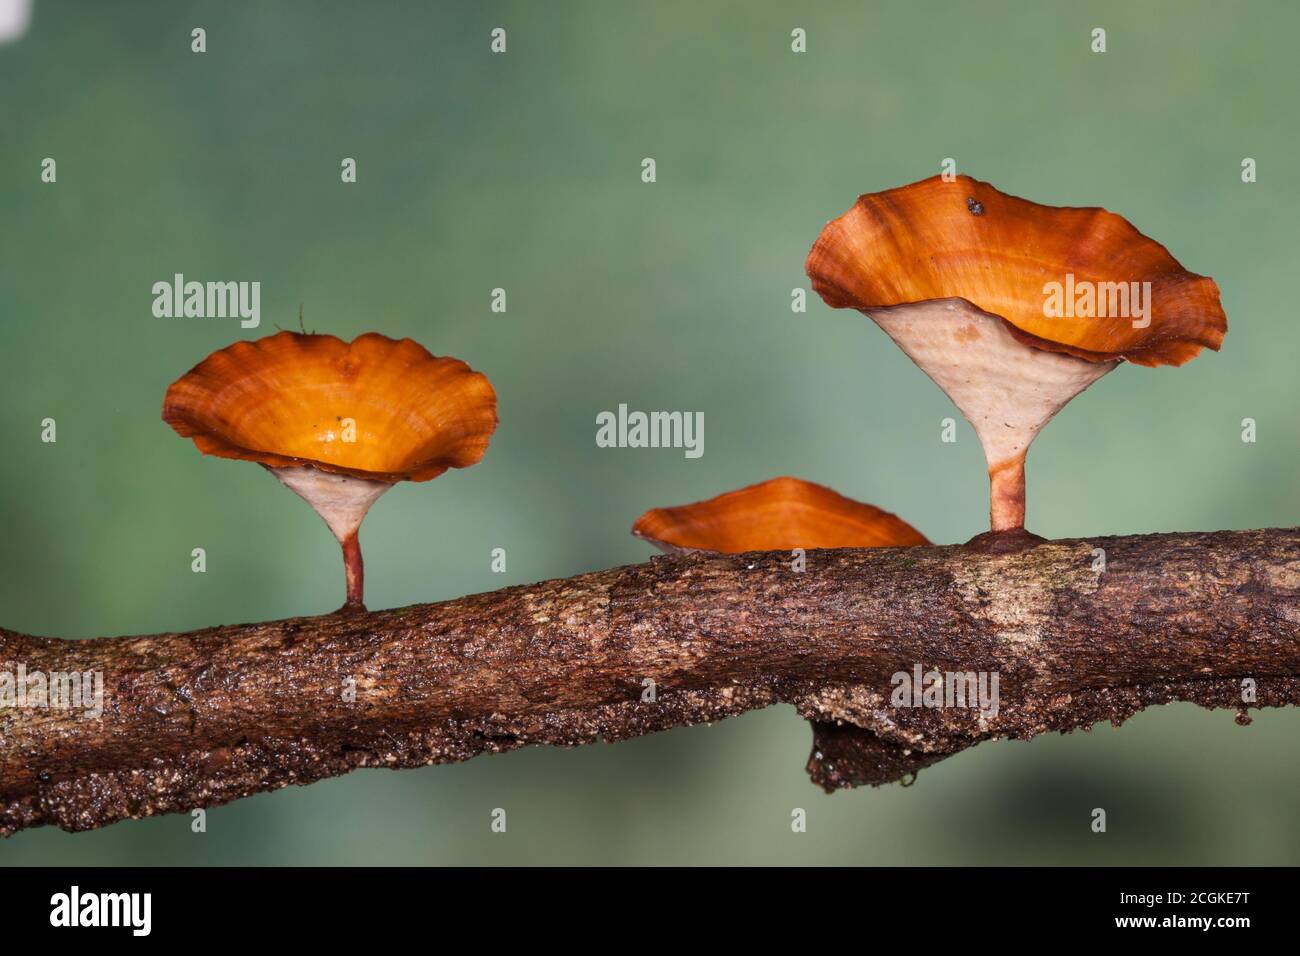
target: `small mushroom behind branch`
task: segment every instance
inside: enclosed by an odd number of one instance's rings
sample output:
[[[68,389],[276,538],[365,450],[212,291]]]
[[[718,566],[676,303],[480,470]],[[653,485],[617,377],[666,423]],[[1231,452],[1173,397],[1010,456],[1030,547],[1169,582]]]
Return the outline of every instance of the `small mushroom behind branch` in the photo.
[[[347,588],[346,609],[363,609],[363,566],[358,537],[359,526],[371,505],[398,481],[429,481],[451,468],[464,468],[479,461],[497,424],[495,392],[486,377],[458,359],[434,356],[410,339],[395,340],[370,332],[348,343],[334,336],[283,332],[251,342],[241,341],[213,353],[167,389],[162,417],[181,437],[191,437],[202,454],[259,462],[321,515],[342,547]]]
[[[750,551],[830,548],[899,547],[930,544],[922,534],[898,517],[873,506],[847,498],[824,486],[790,477],[780,477],[688,505],[650,509],[637,520],[631,532],[665,551],[709,551],[735,554]]]

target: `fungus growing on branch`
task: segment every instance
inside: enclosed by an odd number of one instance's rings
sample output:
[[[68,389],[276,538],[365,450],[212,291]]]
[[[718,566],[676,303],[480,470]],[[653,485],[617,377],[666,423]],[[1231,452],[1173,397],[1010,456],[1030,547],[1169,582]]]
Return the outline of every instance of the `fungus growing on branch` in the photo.
[[[363,566],[358,536],[359,527],[370,506],[398,481],[429,481],[451,468],[464,468],[481,460],[497,422],[495,393],[487,378],[456,358],[435,357],[411,339],[395,340],[369,332],[348,343],[334,336],[283,331],[255,341],[240,341],[213,353],[168,388],[162,417],[181,437],[191,437],[202,454],[259,462],[320,514],[343,548],[347,595],[344,609],[363,609]]]
[[[1183,365],[1206,347],[1218,350],[1227,328],[1215,281],[1186,271],[1161,244],[1142,235],[1126,219],[1102,209],[1045,206],[1002,193],[988,184],[963,176],[950,181],[935,177],[903,187],[860,197],[849,211],[826,225],[807,257],[806,270],[821,298],[833,308],[854,308],[868,315],[950,398],[975,429],[985,453],[990,481],[991,530],[1024,532],[1024,460],[1032,440],[1063,406],[1123,360],[1143,366]]]

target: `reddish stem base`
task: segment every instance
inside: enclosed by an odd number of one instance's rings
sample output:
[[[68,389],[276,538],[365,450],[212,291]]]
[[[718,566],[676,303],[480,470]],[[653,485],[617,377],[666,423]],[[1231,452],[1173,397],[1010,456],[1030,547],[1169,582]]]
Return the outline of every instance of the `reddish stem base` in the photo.
[[[977,554],[1008,554],[1021,552],[1042,543],[1047,540],[1022,528],[1000,531],[988,531],[975,536],[962,546],[966,549]]]
[[[1025,488],[1024,455],[1018,458],[1002,462],[990,468],[990,524],[992,532],[999,532],[1023,529],[1025,513]]]
[[[346,601],[339,611],[366,611],[363,601],[364,591],[364,566],[357,533],[354,532],[341,542],[346,582]]]

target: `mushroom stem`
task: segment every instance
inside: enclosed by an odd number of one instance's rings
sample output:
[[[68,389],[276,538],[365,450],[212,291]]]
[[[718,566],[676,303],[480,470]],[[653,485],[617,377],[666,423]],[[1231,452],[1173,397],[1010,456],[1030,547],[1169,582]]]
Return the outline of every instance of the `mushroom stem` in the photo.
[[[989,468],[990,492],[990,525],[992,531],[997,532],[1023,529],[1025,516],[1025,489],[1024,454],[1015,458],[1001,462]]]
[[[1028,345],[1016,338],[1006,320],[981,310],[964,299],[942,299],[885,308],[871,308],[867,313],[951,399],[975,430],[989,466],[991,532],[1005,532],[1023,529],[1025,512],[1024,459],[1033,439],[1058,411],[1083,390],[1117,366],[1117,361],[1096,362]]]
[[[358,533],[354,531],[340,542],[343,556],[346,584],[346,600],[341,610],[366,610],[363,602],[364,592],[364,568]]]
[[[283,483],[308,503],[327,524],[341,546],[346,577],[346,600],[340,610],[364,610],[363,597],[364,575],[358,533],[362,521],[371,505],[384,493],[392,487],[392,483],[324,472],[311,465],[268,469]]]

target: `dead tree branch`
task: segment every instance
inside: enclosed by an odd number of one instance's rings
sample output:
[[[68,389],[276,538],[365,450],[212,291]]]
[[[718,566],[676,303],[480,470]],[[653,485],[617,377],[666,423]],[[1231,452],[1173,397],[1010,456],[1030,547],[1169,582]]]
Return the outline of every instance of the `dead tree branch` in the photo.
[[[452,762],[532,744],[573,745],[632,737],[787,701],[814,724],[813,778],[826,787],[889,782],[981,741],[1122,721],[1146,706],[1176,701],[1242,709],[1244,678],[1254,679],[1257,707],[1300,703],[1300,528],[1259,531],[1152,535],[1046,542],[1013,554],[991,554],[964,546],[808,552],[806,572],[794,572],[788,552],[657,558],[647,563],[409,608],[218,627],[182,634],[67,641],[0,631],[0,671],[103,673],[104,705],[101,717],[53,707],[0,706],[0,833],[51,823],[72,831],[96,828],[120,819],[213,806],[253,793],[332,777],[359,767],[403,767]],[[892,707],[892,674],[926,670],[997,673],[1000,699],[996,716],[971,707]],[[1104,549],[1105,571],[1095,570],[1097,548]]]

